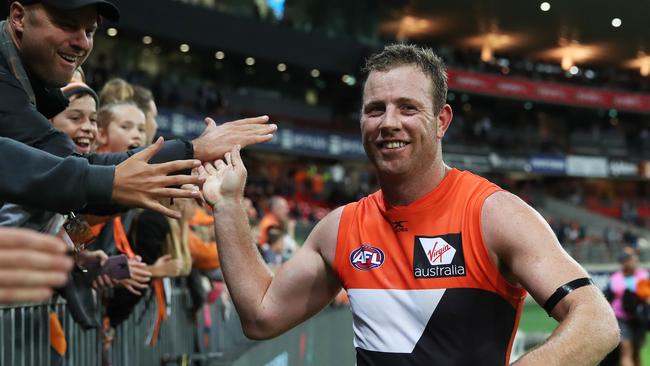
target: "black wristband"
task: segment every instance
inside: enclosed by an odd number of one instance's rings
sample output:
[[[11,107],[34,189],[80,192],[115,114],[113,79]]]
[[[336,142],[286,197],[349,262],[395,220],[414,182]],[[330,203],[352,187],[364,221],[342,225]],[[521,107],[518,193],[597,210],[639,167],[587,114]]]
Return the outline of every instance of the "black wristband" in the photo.
[[[593,280],[586,277],[573,280],[559,287],[547,300],[544,304],[543,307],[550,317],[552,311],[559,301],[560,301],[567,295],[576,289],[585,286],[594,284]]]

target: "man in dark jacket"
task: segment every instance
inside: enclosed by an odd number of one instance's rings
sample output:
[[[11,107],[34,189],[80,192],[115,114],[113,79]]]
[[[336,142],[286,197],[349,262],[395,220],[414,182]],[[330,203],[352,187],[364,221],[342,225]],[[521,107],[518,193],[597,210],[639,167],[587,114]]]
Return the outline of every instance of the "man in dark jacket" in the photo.
[[[69,137],[53,128],[48,119],[65,109],[67,101],[58,89],[69,82],[75,69],[83,63],[92,50],[94,33],[101,18],[117,21],[119,14],[116,7],[107,1],[95,0],[22,0],[10,1],[9,14],[6,21],[0,22],[0,136],[10,138],[61,157],[66,157],[75,153],[74,145]],[[194,158],[203,161],[217,160],[236,143],[244,146],[269,140],[277,127],[267,124],[268,118],[264,116],[217,125],[210,119],[203,134],[191,142],[180,140],[166,142],[150,161],[155,163]],[[156,202],[156,198],[174,196],[191,196],[186,192],[165,188],[155,178],[143,176],[141,169],[147,169],[146,160],[125,165],[120,171],[120,164],[136,152],[131,151],[123,154],[88,155],[84,157],[92,164],[103,165],[119,165],[112,173],[106,170],[102,174],[87,167],[89,174],[113,177],[113,188],[109,196],[108,185],[102,185],[101,200],[111,199],[117,202],[154,209],[169,215],[170,211]],[[115,186],[123,182],[118,174],[124,176],[148,178],[147,183],[132,193],[133,183],[128,181],[127,186]],[[80,185],[81,181],[70,182],[60,177],[49,182],[51,186],[74,185],[74,190],[85,191]],[[34,174],[31,166],[22,165],[22,175]],[[180,168],[186,171],[195,163],[186,161]],[[90,202],[87,211],[93,212],[95,202]],[[54,199],[58,192],[52,191],[49,199]],[[197,178],[189,178],[181,183],[189,183]],[[30,194],[21,190],[20,195]]]

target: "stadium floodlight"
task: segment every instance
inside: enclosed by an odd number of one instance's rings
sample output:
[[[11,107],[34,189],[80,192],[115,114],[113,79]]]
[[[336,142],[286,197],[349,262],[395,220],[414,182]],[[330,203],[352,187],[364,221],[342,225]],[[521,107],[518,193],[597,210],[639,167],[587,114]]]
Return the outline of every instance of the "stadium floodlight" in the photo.
[[[277,65],[277,69],[279,72],[283,72],[287,70],[287,68],[286,64],[282,63],[280,63]]]
[[[611,25],[616,28],[620,27],[622,24],[622,20],[619,18],[613,18],[611,22]]]
[[[184,53],[185,53],[189,52],[190,48],[190,46],[188,44],[184,43],[179,46],[179,50]]]
[[[118,30],[115,28],[111,27],[107,29],[107,35],[111,37],[115,37],[118,33]]]
[[[320,71],[317,69],[312,69],[310,73],[310,75],[314,78],[318,78],[320,75]]]
[[[251,66],[253,66],[255,63],[255,59],[252,57],[247,57],[245,60],[246,65]]]
[[[540,7],[541,11],[546,12],[550,10],[551,6],[549,2],[542,2],[540,5]]]
[[[143,36],[142,40],[143,44],[147,45],[151,44],[153,40],[151,36]]]
[[[219,51],[215,52],[215,58],[219,60],[221,60],[225,58],[225,53],[222,51]]]

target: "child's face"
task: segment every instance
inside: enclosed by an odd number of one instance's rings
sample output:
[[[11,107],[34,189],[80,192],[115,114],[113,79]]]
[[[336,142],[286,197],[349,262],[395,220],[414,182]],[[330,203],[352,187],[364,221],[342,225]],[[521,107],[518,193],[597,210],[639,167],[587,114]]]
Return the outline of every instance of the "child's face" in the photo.
[[[146,138],[145,129],[146,120],[144,114],[140,109],[133,105],[120,105],[113,108],[113,118],[106,128],[99,129],[99,141],[102,147],[102,151],[109,152],[123,152],[138,147],[143,146]]]
[[[84,154],[90,153],[93,150],[98,131],[97,128],[97,116],[96,103],[93,97],[89,95],[84,95],[80,97],[72,99],[67,109],[52,118],[52,123],[54,127],[68,135],[72,139],[76,146],[77,152]]]

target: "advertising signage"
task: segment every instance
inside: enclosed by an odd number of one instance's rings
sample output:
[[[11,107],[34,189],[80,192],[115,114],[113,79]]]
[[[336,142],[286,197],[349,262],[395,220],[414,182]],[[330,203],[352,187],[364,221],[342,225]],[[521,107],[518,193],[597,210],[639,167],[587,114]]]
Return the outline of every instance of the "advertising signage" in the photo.
[[[365,160],[366,156],[361,143],[361,138],[355,135],[335,134],[306,129],[279,127],[272,140],[266,143],[249,146],[254,150],[260,150],[284,152],[300,155],[357,160]],[[201,117],[169,112],[162,110],[157,118],[159,134],[189,139],[193,139],[200,135],[205,128],[205,123]],[[235,120],[235,117],[222,117],[217,122],[218,124],[231,120]]]
[[[550,155],[538,154],[536,155],[531,155],[529,159],[530,167],[530,171],[534,173],[546,174],[555,175],[566,175],[566,160],[564,156]]]

